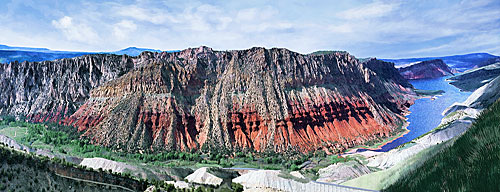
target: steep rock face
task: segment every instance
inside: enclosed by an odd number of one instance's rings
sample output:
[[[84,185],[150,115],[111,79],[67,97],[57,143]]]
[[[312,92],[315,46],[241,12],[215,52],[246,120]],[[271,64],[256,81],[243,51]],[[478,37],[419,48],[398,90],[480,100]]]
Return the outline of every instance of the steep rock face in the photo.
[[[340,150],[378,138],[392,135],[401,122],[403,114],[413,101],[411,86],[394,69],[393,64],[372,59],[365,62],[360,62],[348,53],[337,53],[322,55],[303,55],[284,49],[271,49],[257,48],[235,51],[214,51],[209,48],[201,47],[174,53],[157,53],[145,52],[133,59],[135,68],[119,78],[110,81],[91,91],[90,98],[72,115],[64,120],[63,123],[76,126],[87,137],[96,144],[132,150],[148,149],[157,150],[181,150],[198,149],[205,145],[212,147],[223,147],[233,149],[250,148],[262,151],[269,150],[284,152],[291,149],[304,152],[318,149],[329,150]]]
[[[474,91],[484,85],[488,83],[500,75],[500,62],[498,62],[493,64],[470,70],[453,77],[449,78],[451,84],[462,90],[467,91]]]
[[[68,59],[62,59],[53,61],[33,62],[15,62],[0,65],[0,107],[0,115],[19,115],[26,116],[33,121],[51,121],[55,122],[72,114],[82,104],[88,99],[90,90],[109,80],[114,79],[132,69],[134,65],[130,57],[113,55],[89,55]]]
[[[404,66],[399,68],[399,71],[402,76],[406,79],[424,79],[441,77],[451,75],[453,75],[453,70],[440,59],[435,59],[433,60],[423,61],[412,64],[408,66]]]

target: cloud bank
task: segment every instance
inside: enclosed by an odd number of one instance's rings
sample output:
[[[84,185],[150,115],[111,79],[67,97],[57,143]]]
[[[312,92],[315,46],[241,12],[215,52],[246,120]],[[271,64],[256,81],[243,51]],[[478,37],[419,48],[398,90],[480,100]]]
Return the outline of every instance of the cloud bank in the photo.
[[[359,57],[381,57],[385,58],[431,56],[458,54],[474,52],[488,52],[500,56],[500,0],[426,1],[386,1],[382,0],[336,1],[286,1],[282,0],[270,1],[190,1],[148,0],[117,0],[109,2],[93,1],[37,1],[7,0],[0,8],[5,12],[0,18],[3,25],[0,31],[0,44],[45,47],[61,50],[106,51],[121,49],[130,46],[145,47],[166,50],[174,50],[205,45],[219,50],[242,49],[254,46],[275,47],[284,47],[303,53],[307,53],[318,50],[346,50]]]

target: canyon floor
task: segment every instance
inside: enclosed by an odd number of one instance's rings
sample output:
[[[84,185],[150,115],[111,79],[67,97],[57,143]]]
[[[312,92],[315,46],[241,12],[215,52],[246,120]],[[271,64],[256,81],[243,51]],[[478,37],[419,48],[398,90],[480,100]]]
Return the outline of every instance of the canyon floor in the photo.
[[[406,175],[421,165],[428,159],[453,144],[456,137],[464,133],[478,115],[482,109],[477,107],[478,103],[492,102],[497,96],[495,92],[485,91],[499,84],[497,79],[483,88],[479,89],[464,103],[456,103],[442,113],[447,116],[442,119],[440,126],[429,132],[407,143],[387,152],[379,152],[371,151],[355,152],[359,149],[375,149],[386,143],[399,137],[408,131],[403,131],[395,136],[373,144],[369,146],[357,146],[340,155],[313,154],[299,162],[295,162],[290,169],[282,169],[281,164],[285,159],[269,156],[253,156],[249,154],[239,154],[232,158],[204,156],[193,153],[174,154],[175,157],[166,157],[170,154],[125,154],[102,147],[79,143],[66,132],[63,127],[48,129],[50,131],[40,131],[52,125],[28,123],[5,119],[0,126],[0,143],[21,151],[25,151],[42,156],[57,157],[79,166],[121,174],[154,181],[165,181],[176,188],[194,188],[207,186],[215,190],[236,189],[235,184],[239,184],[244,187],[246,191],[258,190],[271,191],[314,191],[321,190],[362,191],[381,190],[396,182],[401,176]],[[148,190],[153,191],[159,185],[152,185]],[[427,99],[431,99],[430,95],[422,95]],[[45,138],[50,135],[52,139]]]
[[[216,189],[231,188],[231,183],[239,183],[248,190],[271,190],[296,191],[300,189],[312,191],[320,190],[365,191],[382,189],[380,187],[367,184],[362,178],[368,178],[369,182],[378,182],[371,176],[390,173],[378,178],[383,178],[393,175],[390,168],[397,168],[396,164],[410,156],[429,147],[431,145],[423,144],[404,148],[412,148],[399,153],[392,151],[387,153],[370,151],[360,152],[347,152],[342,155],[327,155],[323,153],[312,154],[301,160],[293,163],[291,169],[283,169],[282,163],[287,160],[275,154],[271,155],[254,156],[250,154],[238,154],[234,157],[226,159],[222,157],[213,157],[188,153],[174,154],[178,157],[167,158],[168,154],[131,154],[123,153],[106,148],[79,142],[78,137],[71,137],[64,126],[56,126],[52,124],[36,124],[4,119],[0,128],[0,142],[19,150],[28,151],[37,155],[60,158],[79,166],[121,174],[154,181],[166,181],[178,188],[195,188],[200,186],[209,185]],[[346,151],[354,151],[361,148],[375,149],[399,137],[408,131],[402,126],[399,134],[368,146],[358,146]],[[434,138],[436,134],[431,134],[419,139],[426,142],[429,138]],[[50,126],[54,128],[45,129]]]

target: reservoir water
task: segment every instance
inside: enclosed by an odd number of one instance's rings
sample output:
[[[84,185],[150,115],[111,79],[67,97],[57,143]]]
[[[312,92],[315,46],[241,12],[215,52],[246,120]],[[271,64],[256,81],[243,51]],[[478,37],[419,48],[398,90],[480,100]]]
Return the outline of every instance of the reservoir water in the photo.
[[[409,109],[411,113],[407,116],[409,124],[407,128],[410,131],[401,137],[386,144],[379,149],[373,150],[374,151],[386,152],[400,145],[410,141],[435,128],[439,125],[443,117],[441,113],[449,106],[456,102],[464,102],[471,93],[472,92],[462,92],[457,88],[447,82],[445,77],[432,79],[412,80],[408,81],[417,89],[428,90],[442,90],[446,92],[439,96],[434,101],[429,98],[424,98],[416,100],[414,105],[412,105]],[[368,149],[358,149],[358,152],[365,151]]]

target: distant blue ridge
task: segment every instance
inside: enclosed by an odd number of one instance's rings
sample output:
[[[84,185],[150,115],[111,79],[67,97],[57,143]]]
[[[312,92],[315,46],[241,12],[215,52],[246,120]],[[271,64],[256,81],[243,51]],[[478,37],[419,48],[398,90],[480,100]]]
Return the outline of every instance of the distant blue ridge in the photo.
[[[475,66],[494,58],[498,58],[499,56],[492,55],[487,53],[469,53],[471,54],[458,55],[438,57],[430,57],[416,58],[394,59],[381,59],[381,60],[395,63],[396,67],[407,64],[416,62],[436,59],[440,59],[444,61],[447,65],[460,71],[464,71],[468,69],[474,68]]]
[[[132,56],[138,56],[141,52],[145,51],[156,52],[163,52],[160,50],[144,48],[130,47],[118,51],[110,52],[83,52],[61,51],[56,51],[45,48],[16,47],[9,46],[5,45],[0,45],[0,63],[9,63],[15,61],[24,62],[22,61],[38,62],[47,60],[51,60],[76,57],[84,55],[93,54],[114,54],[121,55],[126,54]],[[179,52],[180,50],[165,51],[168,52]]]

